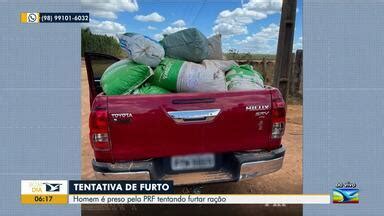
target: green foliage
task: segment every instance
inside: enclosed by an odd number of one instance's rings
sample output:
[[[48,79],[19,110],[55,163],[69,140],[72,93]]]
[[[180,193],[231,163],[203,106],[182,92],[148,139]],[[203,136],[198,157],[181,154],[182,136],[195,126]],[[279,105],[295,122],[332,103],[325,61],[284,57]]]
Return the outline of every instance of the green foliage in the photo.
[[[84,52],[92,52],[106,54],[118,57],[126,57],[126,55],[122,49],[121,49],[119,44],[118,42],[114,37],[105,35],[97,35],[92,33],[89,28],[85,28],[87,29],[81,29],[81,55],[84,56]]]
[[[275,55],[269,54],[262,54],[246,53],[239,53],[239,51],[235,49],[231,49],[226,53],[224,53],[224,57],[225,55],[226,59],[237,60],[260,60],[264,58],[265,56],[266,60],[273,60],[275,59]]]

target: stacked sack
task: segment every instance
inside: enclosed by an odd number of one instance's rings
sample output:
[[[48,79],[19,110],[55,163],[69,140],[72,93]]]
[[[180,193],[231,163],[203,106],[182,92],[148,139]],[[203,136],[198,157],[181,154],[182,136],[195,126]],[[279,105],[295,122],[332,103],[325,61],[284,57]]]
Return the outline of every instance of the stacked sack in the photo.
[[[264,88],[264,80],[262,76],[259,72],[255,71],[251,65],[243,65],[239,66],[232,66],[230,70],[226,75],[227,86],[229,91],[243,90],[262,89]]]
[[[155,70],[154,75],[150,80],[151,84],[167,89],[173,92],[201,92],[222,91],[226,91],[225,75],[224,71],[228,71],[231,67],[236,65],[235,61],[213,60],[203,60],[201,64],[180,60],[179,59],[165,58]]]
[[[216,35],[207,39],[200,31],[194,28],[190,28],[172,34],[166,35],[160,43],[142,35],[131,33],[127,33],[118,36],[122,49],[128,53],[128,59],[122,60],[108,67],[101,79],[101,85],[106,95],[137,94],[165,94],[173,92],[208,92],[244,90],[249,90],[263,88],[263,77],[249,65],[238,66],[235,61],[229,61],[223,60],[223,55],[221,47],[221,35]]]
[[[100,81],[103,91],[106,95],[114,95],[129,94],[142,85],[154,74],[152,69],[148,66],[134,62],[128,59],[124,59],[113,64],[106,69],[102,76]]]
[[[127,53],[128,59],[121,60],[109,66],[103,74],[101,80],[100,80],[103,91],[106,95],[115,95],[138,94],[165,94],[170,92],[157,86],[152,86],[145,82],[154,74],[153,69],[161,62],[165,54],[164,49],[160,43],[148,37],[133,33],[126,33],[118,36],[121,48]]]
[[[138,63],[144,64],[152,67],[156,67],[160,62],[164,58],[165,52],[162,46],[156,41],[148,37],[133,33],[127,33],[118,36],[121,48],[127,53],[129,58]]]

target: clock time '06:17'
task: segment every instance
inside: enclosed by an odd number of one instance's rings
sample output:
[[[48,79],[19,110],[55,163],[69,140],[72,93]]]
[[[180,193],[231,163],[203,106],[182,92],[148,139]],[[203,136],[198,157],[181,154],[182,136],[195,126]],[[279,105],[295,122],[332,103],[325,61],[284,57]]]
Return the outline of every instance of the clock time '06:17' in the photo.
[[[35,196],[34,199],[35,202],[51,202],[53,197],[51,196]]]

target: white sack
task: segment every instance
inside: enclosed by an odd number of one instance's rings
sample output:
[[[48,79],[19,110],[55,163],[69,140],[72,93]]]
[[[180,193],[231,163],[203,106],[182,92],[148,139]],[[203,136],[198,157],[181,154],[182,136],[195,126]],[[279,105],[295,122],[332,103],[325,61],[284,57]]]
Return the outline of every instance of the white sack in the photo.
[[[204,60],[201,64],[197,64],[192,62],[185,62],[182,66],[180,70],[177,82],[177,92],[202,92],[223,91],[227,90],[225,78],[225,71],[228,71],[232,65],[237,65],[235,61],[213,60]]]
[[[147,65],[151,67],[156,67],[164,57],[165,54],[164,49],[158,42],[148,37],[142,35],[131,33],[126,33],[118,36],[121,48],[127,53],[129,58],[138,63]]]

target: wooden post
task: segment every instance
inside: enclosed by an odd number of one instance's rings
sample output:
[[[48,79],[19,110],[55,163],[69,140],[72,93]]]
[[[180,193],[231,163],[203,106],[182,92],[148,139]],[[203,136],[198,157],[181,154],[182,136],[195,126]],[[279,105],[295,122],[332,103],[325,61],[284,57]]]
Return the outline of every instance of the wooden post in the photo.
[[[295,55],[293,52],[291,55],[289,67],[288,85],[289,90],[288,91],[288,95],[291,96],[295,96],[296,93],[294,89],[295,84],[297,81],[295,74]]]
[[[298,79],[298,83],[296,83],[295,90],[298,94],[298,95],[302,96],[302,94],[303,88],[302,90],[303,84],[303,50],[298,50],[296,51],[295,66],[295,73]]]
[[[301,95],[302,81],[302,57],[303,53],[302,50],[296,50],[296,54],[292,57],[291,61],[292,67],[291,75],[289,79],[289,95],[296,97],[300,95]]]
[[[263,57],[262,62],[262,74],[266,82],[266,77],[267,73],[266,68],[266,57]]]
[[[288,86],[289,66],[293,45],[294,33],[296,12],[297,0],[283,0],[282,10],[280,24],[278,44],[277,52],[275,69],[274,73],[273,84],[275,87],[279,88],[285,100],[286,100],[288,93]]]

